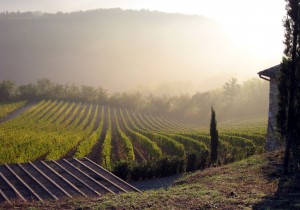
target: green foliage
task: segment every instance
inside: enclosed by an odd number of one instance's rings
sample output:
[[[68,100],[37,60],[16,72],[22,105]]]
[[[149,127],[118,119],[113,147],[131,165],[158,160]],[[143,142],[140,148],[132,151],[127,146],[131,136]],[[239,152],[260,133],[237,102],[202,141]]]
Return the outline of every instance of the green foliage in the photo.
[[[122,111],[121,110],[121,115],[123,123],[125,127],[125,128],[129,134],[129,135],[133,140],[138,142],[147,150],[148,154],[148,158],[152,159],[156,159],[162,156],[162,152],[161,150],[156,143],[152,141],[148,138],[141,134],[131,129],[128,125],[126,121]],[[128,118],[128,120],[131,124],[132,126],[132,122],[130,118]]]
[[[181,158],[175,157],[169,158],[171,157],[163,157],[154,161],[149,161],[137,164],[136,162],[121,161],[115,165],[113,169],[113,173],[125,180],[139,180],[155,178],[163,177],[172,175],[184,172],[185,170],[185,160]]]
[[[97,142],[97,141],[100,137],[101,132],[102,132],[104,121],[104,109],[102,106],[100,116],[101,116],[99,125],[98,126],[94,131],[94,126],[97,122],[96,123],[98,113],[100,110],[99,106],[98,104],[94,115],[94,116],[90,125],[86,130],[85,133],[86,131],[89,135],[86,139],[82,140],[79,145],[75,154],[75,157],[82,158],[89,154],[93,147]]]
[[[108,108],[108,128],[106,132],[106,134],[102,147],[101,155],[102,163],[101,165],[106,168],[106,169],[111,170],[111,151],[112,147],[111,142],[112,139],[111,123],[110,108]]]
[[[265,145],[266,137],[265,135],[257,134],[249,132],[241,132],[241,131],[236,133],[232,131],[233,132],[225,132],[221,134],[222,136],[222,134],[226,135],[235,136],[241,137],[247,139],[251,141],[255,144],[255,146],[259,147],[263,147]]]
[[[171,156],[177,156],[180,158],[186,157],[185,156],[185,152],[184,145],[171,138],[166,135],[163,135],[152,132],[148,132],[144,131],[142,133],[157,143],[165,154],[167,154]]]
[[[281,70],[279,80],[278,88],[279,92],[278,99],[278,107],[277,120],[278,130],[280,134],[284,137],[286,136],[287,128],[287,118],[288,106],[289,94],[288,90],[290,85],[288,81],[289,81],[289,70],[291,67],[291,63],[284,59],[281,65]]]
[[[205,147],[210,147],[211,139],[209,135],[207,134],[192,132],[188,132],[190,133],[183,133],[182,135],[186,136],[199,141],[204,143],[207,146]]]
[[[21,107],[22,107],[28,102],[26,101],[20,101],[22,102],[8,103],[0,104],[0,119],[5,117],[10,113],[20,108]]]
[[[201,142],[196,140],[189,137],[184,136],[182,135],[174,134],[169,136],[171,137],[177,141],[183,144],[185,148],[185,150],[191,153],[207,153],[208,151],[208,150],[205,144]]]
[[[228,143],[231,145],[232,149],[231,148],[232,153],[230,162],[234,161],[235,160],[239,160],[246,157],[250,156],[259,152],[261,152],[261,150],[257,150],[257,148],[253,142],[254,141],[252,141],[248,139],[236,136],[234,136],[220,135],[220,137],[223,141]]]
[[[125,146],[126,155],[129,160],[135,160],[135,158],[133,146],[131,141],[129,137],[121,130],[117,117],[116,109],[114,109],[114,114],[116,127],[117,131],[121,138],[121,139],[123,142]]]
[[[129,181],[131,178],[132,174],[133,162],[130,162],[128,161],[123,160],[119,162],[114,165],[112,172],[120,178],[126,181]]]
[[[230,126],[225,128],[221,128],[219,134],[219,142],[218,153],[219,158],[218,163],[227,163],[244,158],[254,153],[258,154],[264,151],[266,126],[261,127],[254,125],[255,126],[246,125],[242,126]],[[204,143],[208,148],[210,145],[210,138],[209,133],[205,131],[197,132],[186,132],[182,134],[189,137]],[[234,152],[232,151],[236,148]]]
[[[150,132],[143,126],[142,125],[135,115],[133,113],[133,117],[137,123],[137,124],[133,122],[132,118],[130,116],[128,111],[126,109],[126,113],[128,118],[132,125],[134,130],[142,134],[152,140],[156,142],[158,146],[162,149],[163,153],[172,156],[177,156],[182,158],[185,157],[185,152],[184,147],[182,144],[167,136],[167,134],[161,133],[159,134],[155,132]],[[149,126],[146,121],[142,121],[148,126]]]
[[[208,150],[207,153],[202,154],[196,153],[189,153],[187,154],[186,167],[186,171],[189,172],[194,171],[200,169],[202,169],[206,167],[208,162]]]
[[[215,109],[211,108],[211,114],[210,131],[211,140],[210,149],[210,158],[211,164],[215,164],[217,162],[218,158],[218,149],[219,139],[217,127],[216,115],[214,110]]]
[[[69,126],[73,128],[74,129],[75,129],[80,125],[81,121],[82,117],[83,118],[87,108],[87,104],[82,104],[81,107],[80,111],[79,109],[79,114],[73,117],[75,117],[75,118],[71,123]]]
[[[240,85],[238,83],[236,78],[231,78],[230,80],[223,85],[224,97],[227,104],[227,105],[231,105],[235,99],[238,95],[240,91]]]
[[[287,14],[284,22],[285,34],[285,38],[284,42],[285,46],[285,56],[281,64],[281,73],[278,86],[279,92],[279,101],[278,103],[279,109],[277,117],[277,121],[281,137],[286,141],[284,163],[284,173],[287,174],[289,165],[290,153],[290,149],[292,152],[292,156],[296,165],[295,169],[299,170],[300,160],[300,111],[300,87],[299,83],[300,75],[300,64],[299,60],[300,54],[299,48],[300,44],[300,4],[299,0],[286,0],[287,5],[286,6]]]
[[[203,121],[201,123],[206,123],[210,119],[210,108],[211,104],[215,104],[216,108],[222,113],[218,118],[235,118],[255,116],[266,116],[268,101],[268,88],[267,84],[258,79],[250,79],[241,84],[234,78],[229,79],[223,86],[223,91],[214,90],[207,92],[199,92],[191,96],[187,95],[171,96],[173,97],[161,96],[163,97],[151,95],[145,98],[140,92],[132,93],[116,93],[109,96],[106,90],[100,87],[98,88],[84,85],[80,86],[65,84],[58,84],[51,82],[47,77],[39,80],[35,83],[31,83],[17,87],[10,81],[3,81],[0,85],[0,102],[1,100],[1,91],[3,88],[2,101],[12,100],[10,99],[19,100],[38,101],[43,99],[48,100],[68,101],[86,103],[92,103],[124,109],[134,110],[146,113],[145,118],[149,118],[150,126],[156,129],[160,129],[160,125],[166,127],[168,126],[156,117],[152,117],[155,115],[160,117],[164,116],[173,117],[179,119]],[[259,105],[256,101],[260,101]]]
[[[53,159],[57,159],[63,156],[80,141],[82,137],[79,131],[73,130],[67,130],[62,126],[52,123],[57,117],[57,113],[63,114],[59,111],[59,107],[62,108],[62,102],[58,103],[56,101],[52,102],[46,102],[42,101],[42,102],[33,107],[25,113],[14,119],[1,124],[0,127],[0,137],[1,141],[0,154],[0,163],[8,163],[32,161],[45,155],[47,160]],[[15,141],[11,141],[12,137]]]
[[[44,100],[29,108],[26,112],[13,119],[0,124],[0,163],[12,163],[32,161],[39,159],[54,160],[73,156],[81,158],[90,154],[97,144],[102,147],[96,151],[97,159],[101,158],[101,164],[110,170],[115,170],[126,179],[133,179],[159,177],[181,172],[202,169],[208,165],[210,140],[208,129],[201,129],[195,124],[186,124],[180,121],[171,120],[132,112],[122,109],[120,111],[109,107],[105,108],[94,104],[85,104],[52,100]],[[219,153],[219,164],[228,163],[243,158],[260,151],[263,146],[261,142],[265,133],[265,129],[258,126],[241,126],[224,128],[220,130]],[[112,147],[113,136],[118,138],[113,140],[124,146],[123,153]],[[115,164],[124,158],[125,163],[120,163],[120,167]],[[151,127],[157,129],[154,132]]]
[[[15,96],[15,92],[16,90],[15,83],[9,80],[5,80],[0,83],[0,102],[6,102],[14,98]]]

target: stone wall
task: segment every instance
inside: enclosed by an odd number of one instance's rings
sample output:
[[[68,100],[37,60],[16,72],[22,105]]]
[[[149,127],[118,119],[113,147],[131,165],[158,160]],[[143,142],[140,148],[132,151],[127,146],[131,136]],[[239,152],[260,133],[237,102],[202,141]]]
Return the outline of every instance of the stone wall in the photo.
[[[278,81],[277,77],[271,77],[270,80],[270,85],[269,100],[269,104],[268,123],[267,133],[266,144],[266,150],[268,151],[272,151],[280,147],[281,145],[277,131],[277,122],[276,117],[278,109],[278,93],[279,95],[278,88]]]

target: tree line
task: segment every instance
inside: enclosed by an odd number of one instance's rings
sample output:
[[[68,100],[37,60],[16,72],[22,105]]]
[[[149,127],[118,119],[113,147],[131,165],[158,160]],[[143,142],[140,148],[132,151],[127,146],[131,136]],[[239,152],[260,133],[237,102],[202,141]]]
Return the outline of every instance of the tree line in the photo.
[[[240,84],[237,79],[233,78],[229,79],[223,86],[218,89],[202,92],[197,92],[193,95],[183,94],[176,96],[157,96],[152,94],[146,95],[139,92],[119,92],[111,94],[108,91],[101,87],[96,88],[92,86],[84,85],[78,86],[74,84],[58,84],[45,79],[40,79],[36,82],[18,86],[15,82],[9,80],[5,80],[0,83],[0,102],[20,100],[37,101],[44,99],[63,100],[87,103],[95,103],[120,108],[125,108],[132,110],[141,111],[145,113],[157,115],[163,115],[187,120],[208,122],[212,105],[219,112],[219,120],[237,118],[261,117],[267,115],[268,101],[268,83],[256,78],[250,79]]]

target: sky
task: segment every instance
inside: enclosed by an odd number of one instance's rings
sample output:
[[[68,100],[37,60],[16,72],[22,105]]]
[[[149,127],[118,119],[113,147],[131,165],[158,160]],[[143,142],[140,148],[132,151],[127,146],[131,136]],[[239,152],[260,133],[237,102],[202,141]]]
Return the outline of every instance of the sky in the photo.
[[[285,0],[25,0],[0,0],[0,11],[37,11],[53,13],[60,11],[65,12],[103,8],[111,8],[134,9],[138,10],[143,9],[173,13],[180,13],[198,15],[204,16],[214,20],[222,26],[240,50],[245,50],[257,57],[261,65],[257,68],[265,69],[280,62],[283,54],[283,33],[282,20],[285,15]]]
[[[53,13],[59,11],[68,12],[101,8],[107,8],[140,9],[156,10],[165,12],[176,13],[193,14],[202,15],[215,20],[221,24],[229,34],[241,48],[246,48],[260,56],[265,56],[264,54],[268,53],[270,57],[275,57],[280,59],[282,54],[283,48],[281,41],[283,38],[283,33],[282,20],[285,14],[285,0],[25,0],[0,0],[0,11],[40,11]]]

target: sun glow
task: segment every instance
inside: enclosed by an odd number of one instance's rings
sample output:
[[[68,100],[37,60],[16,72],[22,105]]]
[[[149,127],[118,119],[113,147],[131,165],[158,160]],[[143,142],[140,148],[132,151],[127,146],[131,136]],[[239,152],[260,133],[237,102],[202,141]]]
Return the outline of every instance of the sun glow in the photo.
[[[177,12],[202,15],[213,19],[220,23],[232,38],[234,42],[239,48],[247,50],[258,56],[263,56],[267,54],[281,58],[283,47],[281,40],[283,40],[283,33],[282,20],[285,14],[285,4],[284,0],[225,0],[213,0],[215,1],[207,0],[198,1],[192,0],[183,1],[177,0],[178,1],[171,0],[173,1],[163,1],[165,4],[155,5],[158,1],[151,1],[152,3],[148,6],[160,10],[170,12]]]
[[[240,1],[232,1],[231,7],[227,7],[228,11],[220,11],[216,14],[210,14],[213,16],[223,25],[225,29],[232,37],[235,42],[242,48],[247,48],[260,56],[267,54],[274,56],[279,52],[281,54],[283,47],[281,40],[283,39],[283,28],[281,22],[285,14],[284,7],[284,1],[274,0],[272,2],[268,0],[263,1],[259,0],[245,1],[238,0]],[[226,5],[219,5],[224,8]]]
[[[126,0],[114,0],[116,1],[106,0],[102,1],[90,0],[85,3],[86,6],[90,5],[95,5],[108,8],[115,7],[120,7],[126,9],[144,9],[155,10],[172,13],[180,13],[202,15],[214,20],[222,25],[237,47],[242,50],[246,50],[254,54],[259,57],[263,56],[267,54],[280,60],[282,55],[283,47],[282,41],[283,39],[283,33],[282,20],[285,14],[285,0],[200,0]]]

